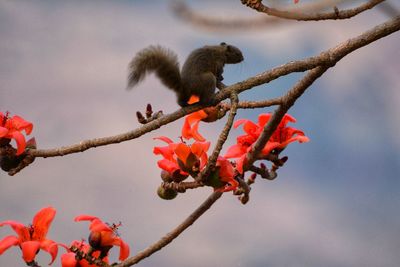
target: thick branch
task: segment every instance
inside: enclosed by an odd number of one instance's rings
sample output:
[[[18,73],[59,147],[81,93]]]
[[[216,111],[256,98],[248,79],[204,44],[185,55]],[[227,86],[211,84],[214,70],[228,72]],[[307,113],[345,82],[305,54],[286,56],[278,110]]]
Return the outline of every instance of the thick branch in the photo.
[[[261,1],[257,1],[257,3],[253,3],[253,1],[242,0],[242,3],[246,4],[257,11],[267,14],[271,16],[287,19],[301,21],[308,21],[331,20],[348,19],[357,15],[367,10],[372,8],[385,0],[372,0],[359,6],[355,8],[340,11],[336,7],[332,12],[324,13],[303,13],[299,11],[286,11],[280,10],[263,5]]]
[[[298,61],[293,61],[252,77],[244,81],[231,85],[217,93],[216,100],[220,101],[229,97],[232,91],[235,91],[239,93],[274,80],[282,76],[295,72],[301,72],[325,65],[329,66],[333,66],[342,58],[352,52],[375,41],[400,30],[400,15],[394,18],[373,28],[354,38],[352,38],[332,48],[321,53],[317,56],[311,57]]]
[[[190,226],[203,214],[221,197],[222,193],[220,192],[214,192],[190,215],[179,225],[173,230],[167,234],[158,241],[136,255],[130,258],[115,266],[116,267],[124,267],[131,266],[135,264],[148,257],[159,250],[160,250],[171,242],[176,238],[186,229]]]

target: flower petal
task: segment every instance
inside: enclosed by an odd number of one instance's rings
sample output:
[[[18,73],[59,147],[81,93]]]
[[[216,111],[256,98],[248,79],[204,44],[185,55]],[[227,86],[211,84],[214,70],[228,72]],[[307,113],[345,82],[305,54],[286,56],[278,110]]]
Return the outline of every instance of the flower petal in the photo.
[[[75,222],[82,221],[92,221],[96,219],[98,219],[98,217],[89,215],[78,215],[80,216],[76,216],[74,219]]]
[[[10,225],[12,228],[17,234],[20,240],[25,241],[30,239],[30,236],[28,228],[24,225],[19,222],[8,220],[10,221],[5,221],[0,223],[0,227],[6,225]]]
[[[158,155],[162,155],[165,159],[172,160],[173,158],[174,152],[172,148],[171,150],[171,146],[165,146],[163,147],[154,147],[153,150],[153,154]]]
[[[186,116],[185,120],[191,125],[192,124],[208,117],[208,115],[205,111],[201,110],[194,112]]]
[[[176,163],[166,159],[161,159],[163,160],[159,160],[157,163],[160,168],[172,174],[175,171],[179,169],[180,169],[178,165]]]
[[[200,122],[200,121],[197,122],[193,124],[191,135],[192,133],[192,138],[197,141],[204,142],[206,139],[200,134],[198,130]]]
[[[197,141],[192,144],[190,148],[193,154],[194,154],[198,157],[201,157],[203,154],[207,152],[210,146],[210,142],[199,142]]]
[[[247,154],[243,154],[241,157],[236,160],[236,168],[239,173],[243,174],[243,167],[247,157]]]
[[[249,121],[248,119],[240,119],[236,121],[235,121],[233,125],[234,128],[238,128],[240,125],[245,123]]]
[[[205,139],[198,131],[200,121],[201,117],[194,119],[191,120],[190,116],[195,113],[192,113],[185,118],[184,125],[183,125],[181,133],[183,138],[187,139],[187,140],[192,138],[198,141],[205,141]]]
[[[267,155],[273,150],[277,148],[283,148],[285,147],[280,145],[282,144],[278,142],[267,142],[267,143],[261,151],[262,156],[263,155]]]
[[[190,104],[196,103],[199,102],[200,99],[199,96],[195,95],[191,95],[191,96],[187,103]]]
[[[236,158],[241,156],[245,153],[247,152],[245,148],[241,145],[239,144],[235,144],[228,148],[228,150],[223,157],[228,158]]]
[[[282,125],[283,123],[283,126],[287,126],[285,125],[289,122],[293,122],[294,124],[297,120],[294,117],[289,114],[286,113],[282,119],[281,122]]]
[[[57,256],[58,250],[57,242],[56,244],[54,241],[47,239],[43,241],[42,241],[39,247],[50,254],[52,259],[50,263],[48,264],[50,265],[53,263]]]
[[[28,263],[33,261],[34,260],[36,255],[40,248],[40,242],[38,241],[27,241],[20,244],[22,251],[24,261]]]
[[[113,230],[108,225],[104,223],[99,219],[96,219],[92,221],[89,227],[90,231],[95,232],[104,232],[102,231],[109,232],[113,232]]]
[[[32,224],[34,231],[32,235],[32,239],[40,241],[40,240],[45,239],[46,236],[49,228],[53,219],[54,219],[56,212],[56,210],[52,207],[47,207],[42,209],[34,216]]]
[[[75,253],[71,252],[69,252],[62,255],[61,256],[61,261],[62,267],[76,267],[77,265],[77,261],[75,257]]]
[[[234,178],[234,169],[230,161],[225,158],[220,156],[217,161],[216,166],[220,166],[219,175],[221,181],[227,182]]]
[[[251,121],[247,120],[249,121],[247,121],[243,124],[243,128],[244,132],[250,135],[254,135],[257,134],[257,133],[260,129],[260,127],[256,124]]]
[[[182,143],[178,143],[174,151],[178,158],[179,158],[185,165],[188,158],[191,153],[191,150],[186,144]]]
[[[0,126],[0,138],[6,136],[8,134],[9,130],[7,128],[3,127]]]
[[[31,132],[33,128],[33,124],[32,123],[25,120],[21,117],[16,115],[10,119],[12,122],[14,128],[19,131],[25,130],[25,131],[28,136]]]
[[[161,137],[156,137],[152,139],[156,140],[160,140],[165,142],[169,144],[174,142],[169,138],[164,136],[159,136]]]
[[[19,155],[23,153],[25,149],[26,145],[26,143],[25,138],[21,132],[17,131],[10,131],[9,134],[12,139],[16,139],[15,140],[17,144],[17,150],[16,155]]]
[[[267,122],[268,122],[272,115],[270,114],[272,113],[266,113],[264,114],[260,114],[258,117],[258,124],[260,127],[264,127]]]
[[[20,241],[19,240],[16,236],[7,236],[1,240],[0,243],[0,255],[6,250],[12,246],[18,245]]]
[[[305,136],[296,136],[291,138],[290,138],[285,141],[286,142],[281,143],[281,147],[279,148],[284,148],[290,143],[297,141],[301,143],[308,142],[309,140],[309,138]]]
[[[120,240],[120,245],[119,243],[120,249],[119,260],[122,261],[129,257],[130,251],[129,245],[126,243],[121,239]]]

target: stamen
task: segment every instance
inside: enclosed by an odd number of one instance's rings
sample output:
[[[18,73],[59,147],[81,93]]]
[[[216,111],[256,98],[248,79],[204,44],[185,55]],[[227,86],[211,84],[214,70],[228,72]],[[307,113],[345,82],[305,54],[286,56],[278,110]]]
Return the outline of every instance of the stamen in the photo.
[[[6,123],[9,118],[9,111],[6,111],[6,113],[4,117],[3,118],[1,126],[5,126]]]

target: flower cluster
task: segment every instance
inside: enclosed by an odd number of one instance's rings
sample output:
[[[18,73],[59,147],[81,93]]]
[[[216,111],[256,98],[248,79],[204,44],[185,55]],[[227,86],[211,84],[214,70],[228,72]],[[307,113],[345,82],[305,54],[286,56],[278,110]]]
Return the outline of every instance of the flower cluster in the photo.
[[[158,161],[158,165],[162,170],[161,176],[164,182],[171,182],[180,183],[190,176],[196,178],[205,167],[208,161],[208,150],[211,144],[198,132],[200,121],[209,121],[210,114],[216,112],[215,106],[211,113],[205,109],[189,114],[185,118],[181,133],[182,133],[182,138],[180,142],[174,143],[170,138],[163,136],[155,138],[168,144],[166,146],[154,147],[153,152],[156,155],[160,155],[164,158]],[[245,133],[237,138],[237,143],[228,148],[227,153],[223,156],[219,156],[214,167],[205,179],[204,184],[212,187],[216,190],[225,192],[230,191],[238,192],[239,180],[244,175],[247,156],[252,150],[255,143],[259,138],[270,118],[272,114],[260,114],[257,123],[245,119],[239,120],[234,123],[234,128],[238,128],[241,124]],[[286,113],[274,132],[257,157],[256,155],[256,160],[269,159],[271,154],[276,156],[290,143],[297,141],[301,143],[310,141],[302,131],[286,125],[290,122],[297,122],[294,118]],[[273,163],[274,171],[287,160],[287,156],[281,159],[275,157]],[[178,193],[171,191],[168,197],[162,197],[166,199],[173,199]],[[261,164],[258,172],[264,173],[267,171],[265,164]],[[197,102],[198,98],[192,97],[189,104]],[[190,145],[182,139],[190,140],[194,140]],[[252,175],[250,183],[254,183],[254,175]],[[228,160],[233,158],[235,162]]]
[[[185,143],[181,138],[181,142],[175,143],[169,138],[164,136],[153,138],[167,143],[167,146],[154,147],[153,152],[156,155],[160,155],[164,158],[157,162],[159,167],[163,170],[161,176],[164,182],[180,182],[191,176],[195,179],[208,163],[208,152],[210,144],[198,131],[200,121],[205,121],[216,120],[217,107],[212,107],[189,114],[185,118],[181,133],[183,138],[187,140],[193,139],[194,140],[191,144]],[[204,183],[211,186],[216,190],[221,191],[230,191],[234,190],[238,187],[238,183],[235,179],[235,174],[233,165],[226,158],[220,157],[216,161],[215,171],[211,174],[209,179]],[[161,195],[159,189],[159,194],[162,198],[171,199],[176,196],[176,192],[166,191],[161,190]],[[198,96],[192,96],[188,103],[191,104],[199,101]]]
[[[52,264],[56,258],[58,253],[58,246],[64,247],[67,252],[61,256],[61,261],[62,267],[93,267],[98,265],[88,261],[98,260],[108,263],[108,256],[110,249],[114,246],[120,246],[119,260],[125,260],[129,255],[129,246],[117,235],[116,230],[120,224],[110,226],[102,222],[98,217],[87,215],[76,216],[75,221],[91,221],[90,225],[89,245],[82,241],[73,241],[70,247],[63,244],[57,243],[53,240],[47,239],[47,233],[57,211],[52,207],[47,207],[42,209],[35,215],[31,224],[27,226],[15,221],[8,221],[0,222],[0,227],[6,225],[10,225],[17,235],[13,235],[7,236],[0,241],[0,255],[5,251],[12,246],[19,246],[22,251],[22,258],[27,264],[36,266],[35,257],[37,253],[41,250],[48,252],[51,256],[51,262],[48,264]]]

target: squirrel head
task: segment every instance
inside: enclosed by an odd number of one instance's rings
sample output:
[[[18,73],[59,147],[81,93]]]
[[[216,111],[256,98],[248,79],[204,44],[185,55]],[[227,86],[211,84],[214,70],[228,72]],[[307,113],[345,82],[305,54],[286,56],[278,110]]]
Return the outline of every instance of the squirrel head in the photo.
[[[242,62],[244,58],[242,53],[239,48],[236,47],[232,45],[226,44],[225,42],[221,42],[220,45],[221,46],[224,48],[226,59],[226,64],[233,64]]]

